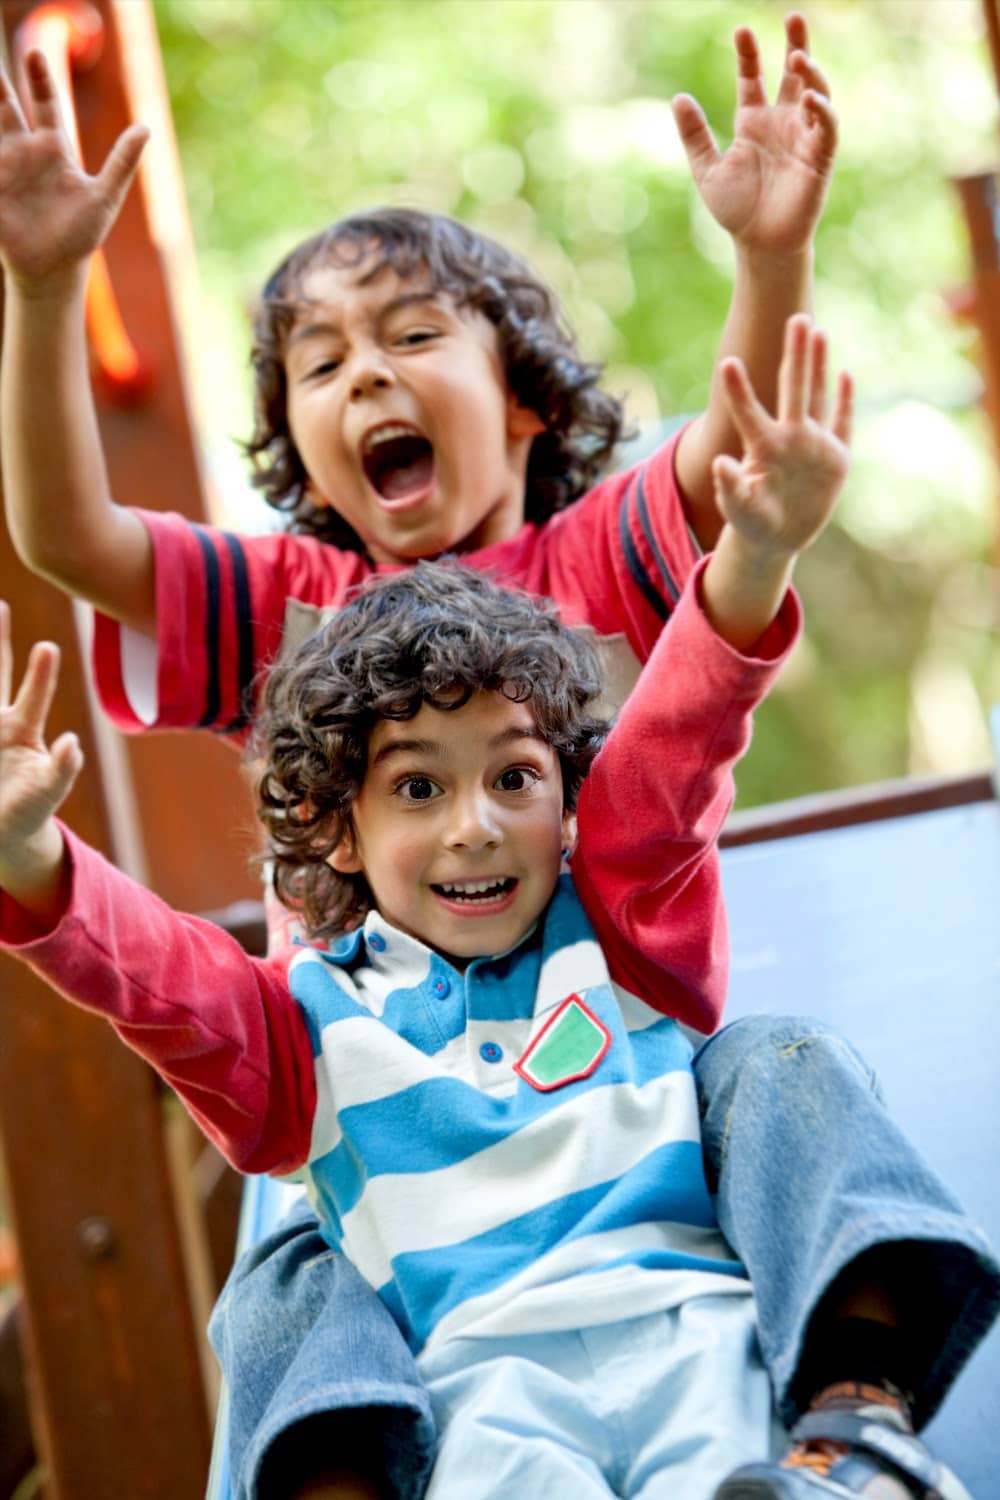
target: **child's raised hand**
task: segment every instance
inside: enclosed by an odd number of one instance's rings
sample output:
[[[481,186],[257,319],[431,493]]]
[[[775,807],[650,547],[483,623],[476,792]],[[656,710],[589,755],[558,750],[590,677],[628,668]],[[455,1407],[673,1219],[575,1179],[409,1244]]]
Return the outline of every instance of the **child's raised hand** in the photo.
[[[133,178],[148,132],[144,126],[132,125],[117,139],[98,174],[91,177],[79,164],[59,114],[54,82],[43,54],[33,50],[25,60],[30,121],[9,79],[0,68],[0,260],[13,283],[29,289],[58,284],[64,276],[75,277],[85,260],[107,237]]]
[[[726,522],[754,555],[779,561],[793,558],[821,533],[835,507],[848,470],[853,390],[849,374],[840,373],[832,417],[827,418],[827,338],[804,313],[787,320],[779,379],[778,416],[773,419],[757,399],[741,361],[731,358],[722,365],[723,389],[744,446],[742,462],[725,455],[712,463],[717,503]]]
[[[680,94],[672,101],[675,119],[699,193],[713,216],[745,251],[781,257],[798,255],[809,247],[820,216],[831,175],[837,140],[837,124],[825,78],[808,53],[808,33],[805,19],[795,12],[785,19],[787,45],[782,77],[774,103],[768,103],[758,42],[749,27],[740,27],[735,34],[738,71],[738,96],[733,139],[726,153],[720,153],[700,106],[690,95]]]
[[[5,878],[21,865],[37,868],[42,833],[68,794],[84,761],[76,734],[64,733],[49,747],[45,741],[45,722],[58,680],[59,650],[51,642],[34,644],[17,695],[11,700],[13,670],[9,607],[0,601],[0,851],[0,870],[5,888],[13,889],[13,882]]]

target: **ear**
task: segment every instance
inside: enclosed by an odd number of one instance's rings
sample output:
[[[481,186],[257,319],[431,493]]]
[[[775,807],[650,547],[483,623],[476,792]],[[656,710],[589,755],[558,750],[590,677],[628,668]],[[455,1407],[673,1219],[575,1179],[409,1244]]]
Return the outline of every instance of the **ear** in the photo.
[[[568,859],[575,850],[577,842],[577,814],[568,810],[563,812],[562,821],[562,847],[564,859]]]
[[[333,508],[330,500],[315,484],[311,479],[307,479],[305,487],[305,493],[310,502],[318,509],[320,510]]]
[[[339,842],[327,857],[327,862],[333,870],[342,875],[348,875],[363,872],[363,864],[357,847],[352,829],[348,826],[345,830]]]
[[[520,403],[512,393],[508,392],[506,400],[506,421],[508,438],[515,440],[522,439],[532,439],[545,430],[545,424],[538,413]]]

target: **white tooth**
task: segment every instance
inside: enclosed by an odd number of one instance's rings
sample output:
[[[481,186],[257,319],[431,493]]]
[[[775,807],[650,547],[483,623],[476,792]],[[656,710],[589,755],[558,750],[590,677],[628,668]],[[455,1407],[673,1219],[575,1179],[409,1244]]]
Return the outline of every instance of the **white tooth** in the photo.
[[[500,884],[504,878],[499,877],[494,880],[485,880],[461,884],[449,883],[442,883],[442,889],[450,894],[454,894],[460,897],[485,893],[493,889]]]
[[[364,446],[366,453],[369,453],[382,443],[402,437],[417,435],[413,429],[402,424],[387,424],[366,437]]]

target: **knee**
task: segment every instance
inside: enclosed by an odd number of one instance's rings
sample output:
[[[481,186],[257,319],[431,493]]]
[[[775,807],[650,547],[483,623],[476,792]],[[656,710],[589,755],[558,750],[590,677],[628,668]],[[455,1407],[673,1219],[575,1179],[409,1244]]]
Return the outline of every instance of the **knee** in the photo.
[[[296,1214],[242,1253],[235,1263],[217,1301],[209,1322],[208,1337],[225,1371],[247,1361],[260,1359],[263,1351],[272,1348],[284,1349],[290,1328],[309,1329],[321,1306],[336,1295],[341,1259],[321,1237],[315,1218]]]
[[[832,1028],[813,1017],[773,1013],[756,1013],[736,1019],[708,1038],[695,1056],[695,1068],[709,1067],[714,1070],[741,1068],[749,1061],[762,1055],[771,1057],[815,1039],[837,1036]]]
[[[703,1108],[731,1099],[737,1087],[752,1088],[789,1087],[792,1073],[828,1072],[847,1073],[877,1094],[881,1091],[874,1073],[853,1046],[832,1027],[814,1016],[765,1013],[738,1018],[707,1040],[694,1058],[694,1071]]]

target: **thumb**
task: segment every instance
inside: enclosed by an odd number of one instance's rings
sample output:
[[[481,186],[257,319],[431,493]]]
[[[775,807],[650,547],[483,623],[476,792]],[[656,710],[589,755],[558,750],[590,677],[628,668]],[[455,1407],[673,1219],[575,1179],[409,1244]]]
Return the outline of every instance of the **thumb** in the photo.
[[[717,455],[713,461],[712,470],[716,503],[722,516],[727,520],[738,503],[743,481],[742,466],[732,455]]]
[[[701,107],[690,94],[678,94],[672,101],[673,117],[693,175],[697,183],[720,159],[720,153]]]
[[[116,216],[133,180],[142,152],[149,137],[149,128],[140,124],[133,124],[121,134],[109,152],[96,179],[110,211]]]
[[[53,812],[62,805],[72,788],[84,763],[84,755],[76,734],[72,732],[65,732],[52,744],[50,751],[51,774],[49,790],[53,801]]]

